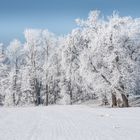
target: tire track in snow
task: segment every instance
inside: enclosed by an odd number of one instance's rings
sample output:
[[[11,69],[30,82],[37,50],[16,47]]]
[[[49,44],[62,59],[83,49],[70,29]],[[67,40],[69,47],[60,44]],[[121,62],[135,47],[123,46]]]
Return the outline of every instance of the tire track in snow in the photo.
[[[120,109],[113,109],[105,109],[91,108],[83,106],[78,106],[74,105],[72,106],[54,106],[44,107],[22,108],[18,108],[12,109],[8,108],[1,111],[2,113],[0,121],[0,140],[106,140],[104,139],[111,140],[121,140],[125,139],[130,140],[139,140],[140,138],[139,129],[140,131],[140,109],[134,109],[130,108],[130,110]]]

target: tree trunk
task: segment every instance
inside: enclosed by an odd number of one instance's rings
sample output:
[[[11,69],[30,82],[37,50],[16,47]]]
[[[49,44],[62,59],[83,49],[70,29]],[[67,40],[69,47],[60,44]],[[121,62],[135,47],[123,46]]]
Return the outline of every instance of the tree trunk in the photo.
[[[123,103],[123,107],[129,107],[128,99],[126,95],[122,94],[121,93]]]
[[[13,95],[13,104],[16,105],[16,96],[18,96],[18,91],[17,82],[18,68],[17,63],[17,59],[16,57],[15,68],[15,72],[14,79],[13,92],[14,90]]]
[[[48,93],[49,95],[48,89],[48,85],[46,83],[46,105],[47,107],[49,103],[48,98]]]
[[[14,91],[13,96],[13,104],[15,107],[16,104],[15,93]]]
[[[72,94],[72,90],[70,90],[70,102],[71,106],[73,104],[72,97],[73,99]]]
[[[35,84],[36,88],[36,105],[40,105],[41,101],[40,97],[40,93],[42,84],[40,83],[39,82],[36,78],[36,86]]]
[[[50,82],[47,83],[46,84],[46,106],[48,106],[49,102],[49,87],[48,83]],[[47,42],[45,43],[47,44],[46,47],[48,47],[44,50],[46,50],[46,55],[45,60],[46,58],[45,63],[46,61],[46,67],[48,62],[49,49],[48,51],[49,47]],[[48,79],[47,74],[47,67],[46,70],[46,83],[47,82],[47,77]]]
[[[113,93],[112,94],[112,107],[116,107],[117,105],[116,95]]]

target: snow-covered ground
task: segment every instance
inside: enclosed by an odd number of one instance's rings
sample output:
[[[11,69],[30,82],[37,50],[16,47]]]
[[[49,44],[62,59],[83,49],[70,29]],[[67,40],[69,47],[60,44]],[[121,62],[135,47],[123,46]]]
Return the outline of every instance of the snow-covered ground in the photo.
[[[60,106],[38,107],[12,108],[0,108],[0,140],[140,140],[140,108],[117,108],[111,109],[113,108],[93,108],[86,106],[82,105],[64,106],[58,105]]]

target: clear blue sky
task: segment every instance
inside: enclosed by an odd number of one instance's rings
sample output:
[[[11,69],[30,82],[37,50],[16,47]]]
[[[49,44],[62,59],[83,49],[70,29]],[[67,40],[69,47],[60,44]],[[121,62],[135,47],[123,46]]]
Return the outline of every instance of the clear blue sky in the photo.
[[[23,41],[24,39],[23,33],[24,29],[29,28],[39,28],[44,29],[46,28],[55,33],[60,35],[62,34],[66,34],[69,32],[76,26],[74,20],[77,18],[86,18],[90,10],[101,10],[101,12],[105,15],[110,15],[114,9],[120,12],[120,15],[124,16],[125,15],[129,15],[133,17],[140,17],[140,0],[0,0],[0,42],[3,42],[7,44],[9,41],[15,38],[18,38]]]

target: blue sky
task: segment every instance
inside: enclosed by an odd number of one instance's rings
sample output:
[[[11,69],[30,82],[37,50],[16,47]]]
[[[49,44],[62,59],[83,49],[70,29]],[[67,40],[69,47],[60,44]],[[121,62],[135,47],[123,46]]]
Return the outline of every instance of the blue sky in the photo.
[[[77,18],[86,18],[90,10],[101,10],[101,12],[105,15],[109,15],[111,14],[113,10],[115,10],[119,11],[120,15],[125,16],[129,15],[133,17],[140,17],[140,0],[0,0],[0,42],[9,43],[12,39],[17,38],[18,38],[22,41],[24,40],[23,31],[27,28],[48,29],[53,32],[59,35],[66,34],[72,30],[76,25],[74,21]]]

